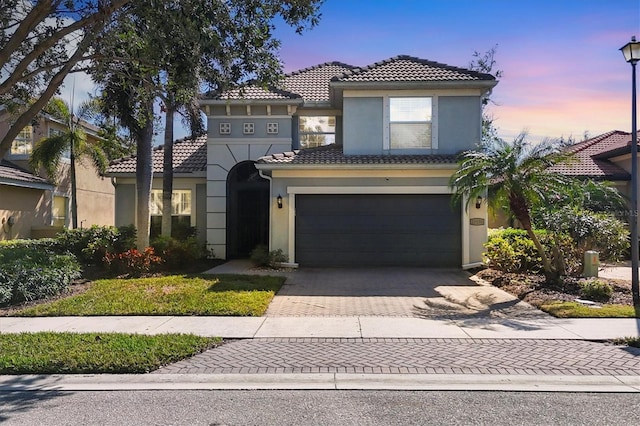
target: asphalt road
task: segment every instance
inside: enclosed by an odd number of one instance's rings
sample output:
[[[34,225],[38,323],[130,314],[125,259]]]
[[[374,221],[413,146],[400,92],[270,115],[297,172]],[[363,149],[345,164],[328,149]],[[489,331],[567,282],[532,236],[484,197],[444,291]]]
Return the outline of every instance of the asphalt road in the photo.
[[[640,394],[548,393],[484,392],[343,391],[172,391],[44,392],[0,392],[0,423],[4,425],[176,425],[354,425],[457,425],[488,424],[493,425],[608,425],[638,424],[640,411]]]

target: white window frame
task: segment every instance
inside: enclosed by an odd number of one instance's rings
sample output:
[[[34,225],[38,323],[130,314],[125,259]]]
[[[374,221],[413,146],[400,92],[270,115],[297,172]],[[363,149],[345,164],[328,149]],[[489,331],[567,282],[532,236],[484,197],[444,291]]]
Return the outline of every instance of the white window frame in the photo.
[[[421,95],[406,96],[392,95],[394,96],[389,96],[384,100],[387,107],[388,113],[386,116],[388,125],[386,131],[388,139],[388,149],[393,150],[429,150],[434,149],[434,136],[433,138],[434,130],[434,96],[419,96]],[[419,124],[428,123],[429,125],[430,138],[428,146],[420,146],[396,147],[392,146],[391,135],[391,128],[393,123],[404,124]],[[392,121],[391,116],[391,103],[393,99],[413,99],[427,99],[430,101],[431,111],[430,118],[426,121],[422,120],[418,121]]]
[[[33,126],[29,125],[24,127],[12,142],[10,150],[10,155],[15,156],[28,156],[32,153],[33,149]]]
[[[176,189],[172,191],[172,197],[171,216],[192,216],[193,208],[193,197],[192,190],[188,189]],[[162,189],[152,189],[151,193],[149,210],[151,216],[162,216],[163,212],[162,193]],[[179,203],[183,201],[177,199],[185,195],[188,195],[188,207],[183,210],[180,207]]]
[[[299,116],[298,127],[298,142],[300,147],[302,147],[303,136],[312,135],[329,135],[333,136],[334,142],[335,144],[336,132],[337,132],[336,125],[336,115],[323,115],[319,114],[317,115],[303,115]],[[308,131],[302,130],[300,120],[310,118],[318,118],[316,117],[327,118],[327,126],[335,128],[333,132],[315,131]],[[309,148],[320,146],[331,145],[326,143],[322,145],[316,145]]]

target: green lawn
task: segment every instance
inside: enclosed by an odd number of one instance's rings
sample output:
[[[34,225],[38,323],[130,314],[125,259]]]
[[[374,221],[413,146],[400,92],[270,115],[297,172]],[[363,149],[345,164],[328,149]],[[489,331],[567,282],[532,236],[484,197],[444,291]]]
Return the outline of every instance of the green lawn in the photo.
[[[218,338],[209,338],[183,334],[168,334],[152,336],[109,333],[61,333],[39,332],[41,333],[0,334],[0,374],[69,374],[92,373],[143,373],[155,370],[163,366],[197,354],[214,346],[222,340]]]
[[[624,305],[603,305],[599,308],[594,308],[575,302],[559,302],[555,302],[545,303],[540,306],[540,309],[556,317],[563,318],[635,318],[637,314],[640,316],[640,312],[637,312],[632,306]]]
[[[211,315],[234,316],[259,316],[263,315],[274,295],[285,281],[285,277],[237,275],[195,276],[173,275],[164,277],[129,279],[107,279],[95,281],[86,293],[23,309],[13,315],[20,316],[92,316],[115,315]]]

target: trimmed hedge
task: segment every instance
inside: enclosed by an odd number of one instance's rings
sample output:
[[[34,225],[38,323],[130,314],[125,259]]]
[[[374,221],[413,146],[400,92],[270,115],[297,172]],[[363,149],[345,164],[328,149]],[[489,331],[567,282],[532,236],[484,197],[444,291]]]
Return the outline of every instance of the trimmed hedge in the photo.
[[[73,280],[80,277],[81,269],[75,257],[71,254],[58,254],[53,251],[49,240],[39,243],[30,242],[22,243],[0,244],[0,306],[40,299],[56,295],[65,291]]]

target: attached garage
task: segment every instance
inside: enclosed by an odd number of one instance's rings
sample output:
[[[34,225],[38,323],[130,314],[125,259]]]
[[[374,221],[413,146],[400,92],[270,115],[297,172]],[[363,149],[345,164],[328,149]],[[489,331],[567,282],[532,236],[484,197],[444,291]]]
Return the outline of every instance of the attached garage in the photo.
[[[449,194],[297,194],[295,201],[295,261],[304,267],[345,266],[413,266],[436,267],[460,267],[462,262],[461,221],[461,207],[451,207]]]

